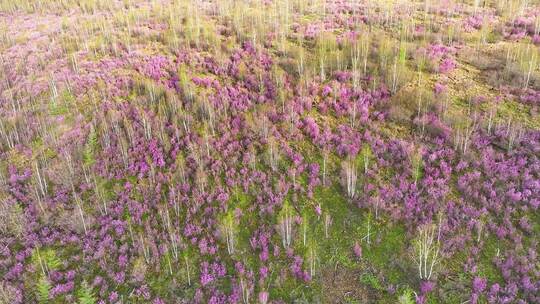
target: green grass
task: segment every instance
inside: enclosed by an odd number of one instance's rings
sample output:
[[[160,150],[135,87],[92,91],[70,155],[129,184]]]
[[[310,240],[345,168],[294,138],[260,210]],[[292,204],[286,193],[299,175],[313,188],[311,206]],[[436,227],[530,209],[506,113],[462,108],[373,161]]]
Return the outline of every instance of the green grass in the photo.
[[[507,122],[510,118],[514,123],[518,122],[523,125],[534,129],[539,130],[540,128],[540,119],[537,113],[535,117],[531,113],[531,107],[527,105],[511,100],[507,100],[500,104],[498,109],[497,118],[502,122]]]
[[[356,241],[360,241],[367,232],[366,227],[368,212],[360,209],[350,203],[341,195],[342,191],[335,185],[328,188],[319,187],[315,192],[315,202],[321,203],[323,214],[326,210],[332,215],[333,223],[330,227],[330,237],[325,240],[322,222],[318,224],[315,234],[321,240],[321,261],[322,267],[334,268],[338,265],[343,267],[362,271],[362,276],[355,278],[349,278],[370,287],[382,294],[386,293],[386,283],[403,285],[409,283],[408,275],[404,269],[395,266],[394,261],[402,260],[406,253],[406,232],[404,226],[386,224],[381,221],[372,220],[371,232],[373,233],[370,247],[362,241],[363,256],[358,260],[353,254],[352,249]],[[373,274],[365,271],[367,266],[385,274],[383,283]],[[394,296],[386,295],[389,299]],[[378,237],[380,241],[376,242]]]
[[[503,248],[495,236],[489,236],[485,241],[478,265],[478,275],[487,278],[489,283],[501,283],[504,281],[500,272],[494,264],[492,260],[496,256],[498,247],[500,247],[500,251],[503,252]]]
[[[398,284],[405,281],[406,275],[402,270],[392,266],[393,262],[398,261],[402,261],[407,258],[407,254],[405,250],[405,236],[406,236],[404,227],[398,225],[394,226],[388,224],[383,227],[375,227],[375,229],[380,229],[381,239],[379,244],[373,243],[363,251],[364,256],[367,261],[375,267],[383,271],[388,281],[393,284]]]

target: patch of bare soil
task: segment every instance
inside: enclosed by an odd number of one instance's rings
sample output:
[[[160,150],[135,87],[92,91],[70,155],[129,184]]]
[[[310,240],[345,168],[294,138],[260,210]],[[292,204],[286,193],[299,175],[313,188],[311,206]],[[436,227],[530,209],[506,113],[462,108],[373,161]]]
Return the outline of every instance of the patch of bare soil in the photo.
[[[370,291],[368,287],[362,285],[358,279],[361,275],[361,271],[357,269],[349,269],[339,265],[335,268],[332,267],[324,269],[322,273],[322,294],[323,303],[328,304],[340,304],[351,303],[351,301],[355,301],[359,303],[376,303],[377,295]]]

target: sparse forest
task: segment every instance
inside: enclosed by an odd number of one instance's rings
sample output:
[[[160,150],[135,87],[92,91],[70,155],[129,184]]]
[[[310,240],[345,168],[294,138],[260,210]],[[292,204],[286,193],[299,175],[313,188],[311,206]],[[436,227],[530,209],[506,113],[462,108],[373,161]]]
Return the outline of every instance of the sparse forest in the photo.
[[[126,304],[130,303],[173,304],[194,303],[280,304],[293,303],[540,304],[540,2],[531,0],[0,0],[0,304]]]

